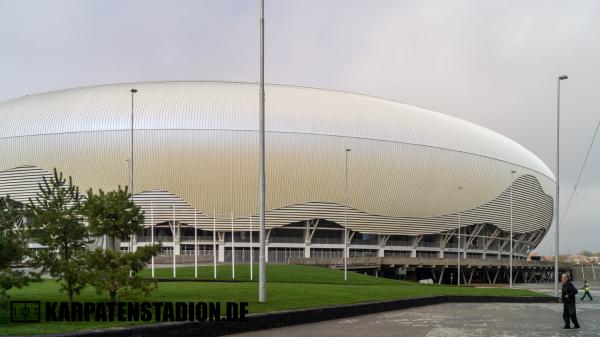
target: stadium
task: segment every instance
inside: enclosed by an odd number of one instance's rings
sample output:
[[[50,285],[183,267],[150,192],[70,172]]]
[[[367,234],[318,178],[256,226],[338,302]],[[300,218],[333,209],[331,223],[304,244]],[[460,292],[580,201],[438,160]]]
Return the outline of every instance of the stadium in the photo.
[[[509,258],[512,227],[515,259],[523,259],[543,238],[553,219],[555,179],[548,167],[532,153],[511,139],[466,121],[418,107],[366,95],[330,90],[282,85],[266,85],[266,105],[267,261],[286,262],[291,258],[332,258],[344,256],[344,228],[348,229],[348,257],[399,257],[456,258],[460,252],[464,258],[505,260]],[[258,130],[259,124],[258,85],[254,83],[206,82],[157,82],[102,85],[31,95],[0,103],[0,193],[23,203],[35,195],[42,176],[48,176],[54,168],[70,176],[83,192],[90,188],[108,190],[134,183],[134,201],[145,210],[145,230],[129,242],[121,243],[123,250],[161,241],[164,255],[175,255],[179,261],[186,262],[195,252],[211,260],[214,250],[219,262],[248,261],[251,248],[258,260]],[[133,177],[128,173],[133,162]]]

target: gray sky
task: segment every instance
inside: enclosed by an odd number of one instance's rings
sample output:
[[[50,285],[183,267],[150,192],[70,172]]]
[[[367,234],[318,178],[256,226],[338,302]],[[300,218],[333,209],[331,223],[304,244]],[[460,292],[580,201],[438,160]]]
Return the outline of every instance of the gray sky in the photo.
[[[510,137],[534,152],[555,172],[556,76],[567,73],[570,79],[562,84],[561,159],[561,202],[564,210],[600,116],[600,1],[532,1],[442,0],[438,1],[266,0],[266,82],[322,87],[364,93],[409,103],[465,119]],[[258,80],[258,0],[174,0],[170,1],[130,0],[82,0],[62,1],[0,0],[0,100],[46,91],[94,84],[154,80]],[[586,249],[600,251],[600,225],[596,207],[600,206],[600,144],[596,144],[561,233],[561,253]],[[553,236],[549,234],[539,248],[545,253],[553,253]]]

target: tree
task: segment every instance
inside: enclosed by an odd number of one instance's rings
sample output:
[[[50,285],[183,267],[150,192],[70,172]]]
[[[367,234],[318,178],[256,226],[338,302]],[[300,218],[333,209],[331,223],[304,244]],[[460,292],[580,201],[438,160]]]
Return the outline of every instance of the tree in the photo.
[[[92,272],[90,283],[99,291],[109,291],[110,301],[114,302],[119,291],[131,296],[139,291],[148,294],[156,285],[155,281],[140,277],[139,272],[143,270],[148,262],[161,250],[160,245],[139,247],[136,252],[120,252],[117,241],[125,241],[132,235],[142,232],[144,216],[143,212],[131,199],[131,195],[127,192],[127,188],[123,189],[119,186],[117,191],[105,192],[100,189],[96,195],[90,188],[87,198],[83,205],[82,214],[86,217],[91,235],[96,237],[107,236],[110,247],[106,250],[97,248],[88,255],[88,263]]]
[[[27,256],[28,251],[24,231],[18,228],[18,224],[22,223],[23,208],[21,203],[15,201],[8,196],[0,198],[0,307],[5,307],[8,297],[7,291],[14,287],[20,288],[39,275],[34,272],[14,269],[13,267],[23,263]]]
[[[72,303],[74,294],[78,294],[87,284],[87,272],[85,265],[86,247],[90,242],[88,230],[79,214],[82,200],[78,187],[73,184],[71,176],[67,180],[63,178],[63,174],[54,169],[53,174],[49,179],[44,177],[43,182],[39,184],[39,191],[34,200],[30,199],[25,212],[28,222],[28,228],[30,235],[33,240],[46,248],[36,252],[33,259],[35,265],[41,267],[41,272],[47,272],[61,283],[61,289],[67,291],[69,303]]]
[[[592,252],[588,250],[583,250],[580,252],[580,256],[581,255],[588,257],[593,256]]]

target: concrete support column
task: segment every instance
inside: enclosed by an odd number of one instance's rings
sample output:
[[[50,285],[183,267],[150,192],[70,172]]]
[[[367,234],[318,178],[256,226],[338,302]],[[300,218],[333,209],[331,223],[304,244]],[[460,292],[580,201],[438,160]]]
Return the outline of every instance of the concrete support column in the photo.
[[[220,240],[217,242],[218,250],[218,262],[223,263],[221,262],[225,262],[225,244],[224,240]]]
[[[265,242],[265,262],[268,262],[269,260],[269,242],[267,239]]]
[[[439,258],[444,258],[444,250],[440,250],[439,253]]]
[[[417,257],[417,253],[416,255],[417,250],[416,249],[412,249],[411,252],[410,258],[411,257]]]
[[[310,258],[311,256],[310,252],[311,246],[310,248],[311,243],[307,241],[308,242],[305,242],[304,254],[304,258]]]
[[[379,247],[378,252],[378,257],[384,257],[385,255],[385,248],[383,247]]]
[[[173,248],[173,254],[176,255],[180,255],[180,245],[181,237],[179,223],[178,223],[174,221],[174,222],[170,224],[170,227],[173,238],[172,240]]]

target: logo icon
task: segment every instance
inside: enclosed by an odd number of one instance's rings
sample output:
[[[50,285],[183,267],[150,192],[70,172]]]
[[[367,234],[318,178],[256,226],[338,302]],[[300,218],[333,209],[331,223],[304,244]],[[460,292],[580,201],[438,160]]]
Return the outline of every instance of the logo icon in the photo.
[[[41,303],[40,301],[10,301],[10,321],[18,323],[37,322],[41,322],[41,313],[40,309]]]

